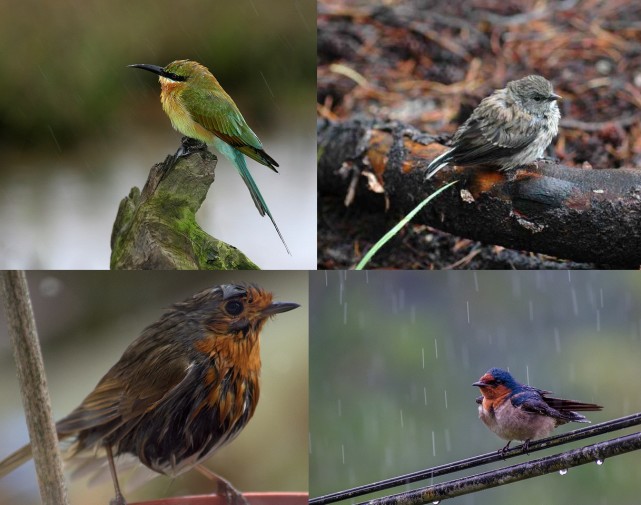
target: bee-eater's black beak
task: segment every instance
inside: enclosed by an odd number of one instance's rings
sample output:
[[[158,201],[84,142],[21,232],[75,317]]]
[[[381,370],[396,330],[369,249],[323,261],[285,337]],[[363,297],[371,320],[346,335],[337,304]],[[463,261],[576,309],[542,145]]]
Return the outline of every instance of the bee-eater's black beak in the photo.
[[[474,386],[480,387],[487,386],[487,384],[481,381],[479,381],[472,384]]]
[[[138,68],[146,70],[156,74],[163,77],[176,81],[185,81],[186,79],[185,77],[166,71],[164,68],[156,65],[146,64],[133,64],[127,66],[129,67]]]
[[[262,315],[267,316],[271,316],[280,313],[289,311],[299,307],[300,305],[296,303],[290,302],[274,302],[262,311]]]
[[[558,100],[562,100],[562,96],[558,95],[554,93],[553,93],[548,97],[548,101]]]

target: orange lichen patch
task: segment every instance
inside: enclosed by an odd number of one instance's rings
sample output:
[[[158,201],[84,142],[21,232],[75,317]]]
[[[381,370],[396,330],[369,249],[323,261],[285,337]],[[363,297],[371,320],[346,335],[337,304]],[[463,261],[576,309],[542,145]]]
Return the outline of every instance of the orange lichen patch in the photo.
[[[417,166],[417,162],[429,162],[447,150],[448,148],[437,143],[433,143],[426,145],[415,142],[410,139],[405,139],[404,146],[408,155],[406,159],[403,163],[402,169],[404,173],[407,173]]]
[[[468,186],[468,189],[475,198],[482,193],[488,192],[497,184],[499,184],[505,181],[506,176],[503,172],[497,171],[485,171],[479,170],[474,175]]]
[[[579,192],[574,192],[574,194],[570,194],[570,196],[565,200],[564,205],[569,208],[577,210],[587,209],[591,207],[591,199],[588,194],[584,194]]]
[[[378,130],[372,130],[368,153],[367,154],[372,170],[380,180],[382,183],[382,177],[388,161],[389,156],[389,152],[392,146],[393,138],[391,134]]]

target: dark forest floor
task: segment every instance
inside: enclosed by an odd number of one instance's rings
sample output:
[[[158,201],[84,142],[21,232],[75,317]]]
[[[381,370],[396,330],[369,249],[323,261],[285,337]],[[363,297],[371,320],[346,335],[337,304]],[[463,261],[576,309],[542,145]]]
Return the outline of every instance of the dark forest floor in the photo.
[[[485,96],[509,81],[535,72],[551,80],[564,100],[560,103],[562,118],[553,153],[564,165],[600,168],[637,167],[641,164],[641,4],[622,0],[603,2],[597,0],[532,2],[515,0],[439,1],[386,2],[385,7],[368,1],[322,0],[318,1],[318,114],[333,121],[358,116],[406,122],[429,134],[450,136]],[[368,268],[460,268],[483,269],[524,268],[596,268],[592,265],[571,263],[528,252],[517,252],[456,237],[425,226],[410,224],[375,256]],[[371,245],[401,218],[385,214],[383,204],[366,198],[367,207],[343,207],[344,194],[318,194],[318,268],[352,268]]]

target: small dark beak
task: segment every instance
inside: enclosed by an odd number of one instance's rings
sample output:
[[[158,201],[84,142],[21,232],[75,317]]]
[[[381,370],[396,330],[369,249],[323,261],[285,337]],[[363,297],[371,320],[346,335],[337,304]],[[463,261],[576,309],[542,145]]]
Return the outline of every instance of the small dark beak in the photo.
[[[481,381],[479,381],[474,383],[471,385],[478,387],[482,387],[487,386],[487,384]]]
[[[131,64],[133,65],[128,65],[128,67],[138,68],[143,69],[164,77],[168,77],[171,75],[170,74],[166,72],[164,68],[159,66],[147,64]]]
[[[549,101],[560,100],[564,99],[559,95],[552,93],[548,98]]]
[[[271,316],[280,313],[286,312],[300,307],[300,305],[296,303],[290,302],[274,302],[267,307],[267,308],[263,310],[262,314],[265,316]]]

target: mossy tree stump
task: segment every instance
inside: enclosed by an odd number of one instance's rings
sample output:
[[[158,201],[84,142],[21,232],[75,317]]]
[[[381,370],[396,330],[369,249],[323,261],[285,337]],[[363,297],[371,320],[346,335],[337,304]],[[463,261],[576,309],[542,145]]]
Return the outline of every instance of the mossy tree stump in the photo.
[[[111,269],[185,269],[226,270],[259,269],[252,261],[235,247],[213,237],[202,230],[196,221],[195,215],[205,198],[210,185],[214,182],[217,159],[203,143],[183,136],[181,149],[173,156],[168,156],[164,162],[153,166],[142,192],[134,186],[128,196],[121,201],[111,236]]]

